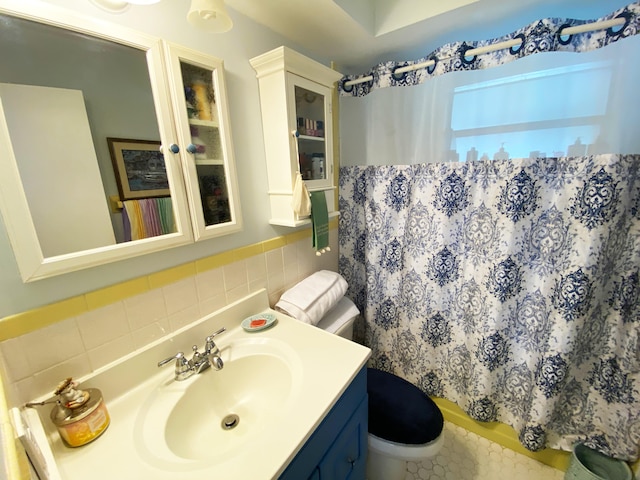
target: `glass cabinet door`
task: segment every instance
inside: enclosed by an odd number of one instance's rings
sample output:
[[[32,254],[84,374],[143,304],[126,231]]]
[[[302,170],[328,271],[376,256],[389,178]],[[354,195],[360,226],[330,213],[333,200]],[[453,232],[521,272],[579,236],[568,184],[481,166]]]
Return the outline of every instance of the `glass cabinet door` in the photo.
[[[332,182],[332,157],[330,109],[330,89],[293,74],[288,73],[293,97],[289,99],[289,104],[295,106],[295,129],[297,133],[297,159],[300,172],[308,187],[312,189],[331,186]]]
[[[240,230],[241,224],[237,184],[229,124],[223,64],[221,60],[178,46],[166,44],[172,79],[172,94],[180,143],[180,154],[182,159],[196,239],[214,237]]]

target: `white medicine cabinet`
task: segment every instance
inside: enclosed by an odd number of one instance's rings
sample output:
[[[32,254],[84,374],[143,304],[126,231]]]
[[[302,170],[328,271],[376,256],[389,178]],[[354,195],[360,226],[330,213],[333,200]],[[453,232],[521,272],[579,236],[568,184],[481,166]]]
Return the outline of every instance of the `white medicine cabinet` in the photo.
[[[259,82],[263,129],[268,177],[272,224],[295,227],[310,222],[308,218],[300,217],[293,211],[292,204],[294,182],[299,171],[309,191],[324,191],[330,216],[337,215],[334,192],[333,127],[333,111],[332,96],[335,82],[342,78],[342,74],[286,47],[280,47],[250,60]]]
[[[227,234],[240,230],[242,226],[222,60],[123,27],[93,20],[56,6],[32,1],[0,0],[0,63],[0,170],[0,211],[24,283]]]

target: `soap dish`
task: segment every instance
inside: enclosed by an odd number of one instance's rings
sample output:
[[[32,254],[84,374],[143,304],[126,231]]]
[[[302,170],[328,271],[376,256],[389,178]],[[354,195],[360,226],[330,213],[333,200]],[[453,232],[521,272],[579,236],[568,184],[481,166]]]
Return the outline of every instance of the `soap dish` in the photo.
[[[243,320],[241,324],[242,327],[245,331],[252,332],[263,330],[270,327],[275,324],[277,320],[274,314],[267,313],[261,313],[249,317]]]

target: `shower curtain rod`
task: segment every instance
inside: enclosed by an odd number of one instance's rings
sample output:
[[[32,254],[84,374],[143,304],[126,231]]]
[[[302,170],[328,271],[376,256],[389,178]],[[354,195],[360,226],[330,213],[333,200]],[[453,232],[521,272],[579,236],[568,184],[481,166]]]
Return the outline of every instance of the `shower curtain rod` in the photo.
[[[559,33],[560,36],[564,36],[606,29],[625,24],[626,18],[616,18],[610,20],[594,22],[576,26],[563,28]],[[523,40],[518,38],[478,48],[467,50],[464,55],[471,57],[505,49],[516,47],[520,48],[522,44]],[[430,60],[428,61],[395,69],[393,73],[399,74],[430,67],[436,64],[436,60]],[[373,74],[343,83],[347,87],[358,84],[368,82],[374,79]],[[451,56],[439,60],[441,61],[452,60],[455,56]]]

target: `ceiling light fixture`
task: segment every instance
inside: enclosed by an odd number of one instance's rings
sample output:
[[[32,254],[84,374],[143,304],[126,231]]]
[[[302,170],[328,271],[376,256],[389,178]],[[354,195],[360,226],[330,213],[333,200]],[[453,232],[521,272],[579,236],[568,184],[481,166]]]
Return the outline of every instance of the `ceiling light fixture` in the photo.
[[[200,29],[215,33],[222,33],[228,31],[232,28],[233,23],[226,10],[223,0],[192,0],[190,8],[187,17],[190,24]]]
[[[128,3],[138,5],[149,5],[157,3],[158,3],[162,0],[128,0]]]

